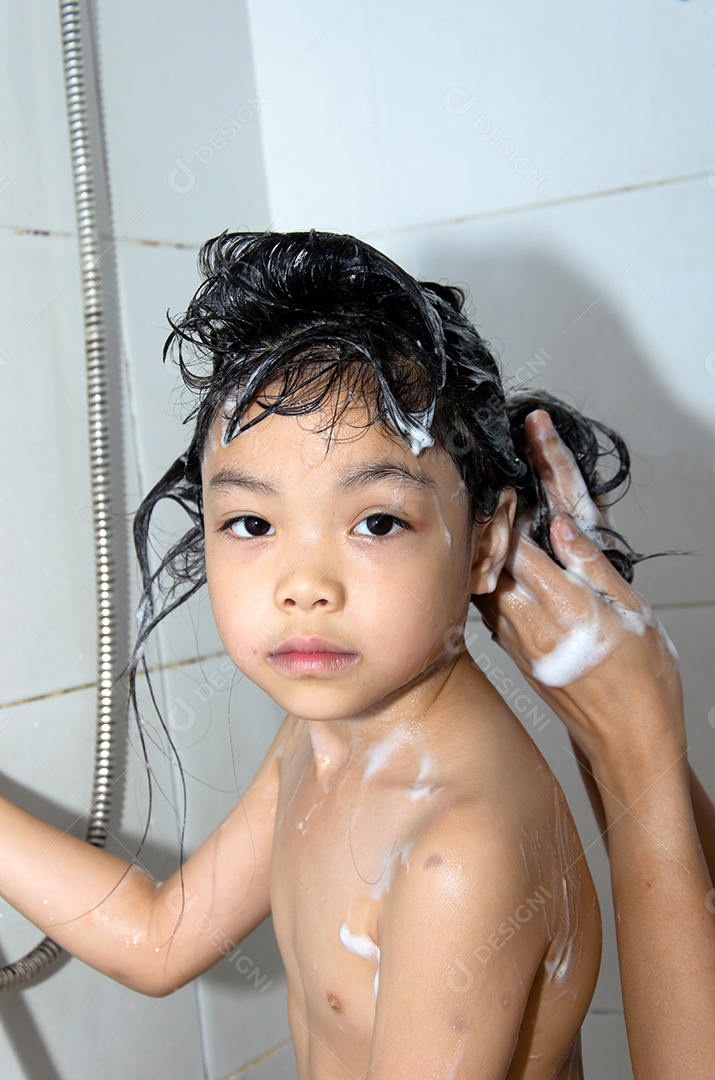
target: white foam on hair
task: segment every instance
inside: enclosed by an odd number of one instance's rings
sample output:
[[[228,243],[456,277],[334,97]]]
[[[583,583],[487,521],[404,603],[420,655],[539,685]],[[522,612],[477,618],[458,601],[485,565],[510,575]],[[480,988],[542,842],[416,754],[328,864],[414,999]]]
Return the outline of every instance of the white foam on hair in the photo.
[[[433,437],[422,421],[422,417],[426,414],[419,414],[419,417],[414,420],[407,418],[395,422],[400,434],[408,444],[413,454],[417,457],[423,450],[431,448],[435,442]]]
[[[232,440],[227,437],[229,425],[237,406],[237,397],[234,395],[226,398],[221,407],[221,435],[220,442],[223,447],[228,446]],[[235,438],[240,432],[240,423],[234,430],[232,438]]]

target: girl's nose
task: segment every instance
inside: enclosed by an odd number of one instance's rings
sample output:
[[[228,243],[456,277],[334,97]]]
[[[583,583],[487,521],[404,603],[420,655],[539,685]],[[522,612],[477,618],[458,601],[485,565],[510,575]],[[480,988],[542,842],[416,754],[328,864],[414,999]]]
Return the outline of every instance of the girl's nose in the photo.
[[[336,558],[326,566],[321,566],[319,560],[304,558],[287,567],[276,588],[276,602],[278,607],[283,609],[298,608],[306,610],[317,608],[337,610],[344,605],[344,587],[337,573],[339,558]]]

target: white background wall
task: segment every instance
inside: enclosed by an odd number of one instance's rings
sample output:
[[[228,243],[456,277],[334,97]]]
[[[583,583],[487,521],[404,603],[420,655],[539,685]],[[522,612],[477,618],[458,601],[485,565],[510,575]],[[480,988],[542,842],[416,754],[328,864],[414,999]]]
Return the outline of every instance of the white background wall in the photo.
[[[119,525],[182,448],[181,401],[173,371],[160,365],[166,309],[181,310],[197,284],[195,253],[200,241],[226,228],[322,228],[359,234],[422,277],[464,284],[471,293],[475,322],[501,355],[507,379],[547,386],[622,431],[634,454],[634,483],[616,518],[637,549],[684,548],[698,554],[639,566],[635,582],[655,603],[683,658],[692,760],[715,795],[715,688],[713,684],[715,331],[711,314],[715,177],[711,129],[715,100],[712,11],[697,0],[603,0],[597,6],[512,0],[499,4],[372,2],[256,0],[197,6],[184,0],[98,2],[97,23],[115,237],[117,370],[123,390],[114,403],[125,441],[124,490],[116,509]],[[1,593],[3,598],[0,736],[4,790],[24,806],[80,833],[90,789],[93,732],[94,614],[80,299],[57,14],[50,0],[36,0],[0,14],[0,81],[5,110],[0,125],[0,367],[3,479]],[[106,1078],[291,1077],[280,960],[267,924],[243,947],[259,974],[249,978],[228,961],[168,1000],[145,1000],[71,960],[33,988],[0,997],[2,1076],[38,1080]],[[156,647],[157,685],[189,778],[188,849],[194,847],[235,801],[237,785],[247,782],[280,719],[273,704],[229,674],[203,600],[167,630]],[[605,856],[557,720],[531,730],[569,796],[600,893],[606,931],[602,974],[584,1031],[586,1074],[591,1080],[629,1078]],[[171,808],[172,770],[158,753],[153,763],[165,791],[141,859],[160,877],[175,865],[177,826]],[[118,768],[121,812],[112,845],[119,852],[137,843],[146,806],[144,774],[131,748]],[[0,908],[0,951],[13,960],[39,936],[4,904]],[[471,648],[508,670],[475,621]]]

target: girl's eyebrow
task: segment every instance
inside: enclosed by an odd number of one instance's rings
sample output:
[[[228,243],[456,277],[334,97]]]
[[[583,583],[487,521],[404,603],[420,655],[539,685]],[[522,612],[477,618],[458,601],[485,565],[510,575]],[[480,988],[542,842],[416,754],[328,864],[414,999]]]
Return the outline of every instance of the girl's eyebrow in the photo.
[[[388,460],[379,460],[362,465],[343,474],[338,481],[338,487],[344,490],[351,490],[384,480],[395,480],[413,485],[420,489],[434,491],[437,487],[436,482],[422,472],[414,473],[404,464]],[[253,476],[240,469],[234,468],[224,468],[210,478],[209,487],[213,490],[241,487],[259,494],[275,497],[281,494],[280,490],[271,483]]]
[[[259,479],[237,468],[224,468],[212,476],[209,482],[209,487],[213,490],[241,487],[268,496],[276,496],[280,494],[279,489],[269,482]]]
[[[339,482],[339,487],[345,490],[349,490],[387,479],[391,479],[411,484],[419,488],[434,491],[437,486],[435,481],[420,470],[416,473],[412,472],[405,464],[388,460],[379,460],[366,464],[348,472],[342,476]]]

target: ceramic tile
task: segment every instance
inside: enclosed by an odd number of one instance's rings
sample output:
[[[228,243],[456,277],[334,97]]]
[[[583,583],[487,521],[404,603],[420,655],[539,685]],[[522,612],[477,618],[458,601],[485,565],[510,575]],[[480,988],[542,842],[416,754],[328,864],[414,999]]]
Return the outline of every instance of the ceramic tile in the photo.
[[[205,1039],[207,1072],[211,1080],[219,1080],[260,1057],[277,1044],[289,1040],[287,993],[283,966],[269,919],[244,940],[238,950],[232,953],[198,981],[197,990]],[[293,1048],[280,1065],[288,1070]]]
[[[139,466],[139,481],[134,490],[126,492],[130,517],[147,493],[188,445],[191,431],[181,423],[193,404],[173,362],[162,363],[162,349],[169,330],[165,312],[176,314],[184,310],[199,283],[195,251],[122,242],[118,246],[118,254],[124,347],[126,352],[135,448]],[[221,647],[205,592],[167,619],[157,634],[157,643],[149,648],[149,659],[171,662],[217,652]],[[162,504],[155,514],[157,547],[163,551],[188,528],[189,523],[184,513],[170,504]]]
[[[60,28],[56,9],[53,5],[27,6],[14,9],[4,7],[0,16],[0,95],[6,106],[0,131],[0,225],[33,231],[57,230],[66,234],[75,228],[74,196],[72,191],[68,128],[63,77]]]
[[[196,7],[186,0],[170,5],[149,5],[133,0],[120,6],[102,1],[98,6],[98,30],[108,158],[111,178],[116,234],[128,237],[196,244],[228,228],[265,228],[268,224],[260,130],[260,114],[273,95],[271,87],[256,84],[244,4],[238,3],[212,8],[210,19],[198,17]]]
[[[297,1076],[294,1053],[291,1045],[281,1049],[252,1068],[226,1078],[226,1080],[238,1080],[239,1076],[249,1080],[296,1080]]]
[[[177,1080],[193,1080],[204,1075],[194,987],[188,987],[163,1000],[139,995],[72,959],[23,992],[5,991],[1,1007],[4,1021],[0,1035],[0,1053],[3,1063],[3,1076],[8,1080],[91,1080],[100,1074],[108,1080],[123,1080],[128,1076],[151,1079],[169,1075]]]
[[[589,1013],[582,1028],[582,1038],[584,1073],[590,1080],[632,1080],[633,1074],[630,1062],[624,1018],[622,1014],[599,1014]]]
[[[707,11],[694,5],[672,4],[645,26],[636,8],[625,10],[613,0],[592,10],[560,3],[546,12],[520,0],[496,12],[452,1],[416,15],[412,6],[402,3],[380,8],[360,2],[339,6],[322,1],[299,15],[287,4],[281,5],[280,32],[276,32],[276,7],[248,3],[258,81],[276,90],[264,117],[264,137],[272,210],[281,227],[325,226],[359,233],[386,226],[404,228],[694,174],[710,172],[708,127],[715,87],[707,46]]]
[[[299,8],[283,3],[280,11],[281,33],[276,33],[276,10],[260,4],[249,4],[251,29],[258,82],[270,89],[271,99],[260,114],[272,221],[277,229],[319,228],[363,235],[384,224],[382,169],[376,124],[379,116],[369,45],[369,23],[376,17],[365,3],[352,3],[339,6],[324,1]]]
[[[452,2],[414,18],[406,5],[391,13],[389,24],[394,37],[405,41],[410,50],[399,49],[374,19],[370,24],[390,225],[401,228],[477,214],[698,173],[708,174],[705,102],[715,99],[715,83],[702,39],[709,17],[706,12],[674,3],[645,26],[636,7],[627,10],[613,0],[592,10],[560,3],[546,11],[521,0],[495,12]]]
[[[3,624],[3,701],[12,701],[91,681],[94,677],[94,587],[82,317],[76,257],[72,243],[52,237],[6,235],[0,235],[0,282],[8,313],[0,337],[0,384],[5,404],[1,436],[3,461],[13,466],[4,470],[3,559],[0,571],[0,590],[7,606]]]
[[[241,674],[226,656],[207,659],[201,663],[165,671],[160,689],[163,713],[186,775],[189,810],[186,837],[187,849],[194,849],[228,814],[252,780],[285,716],[285,712],[262,691]]]

